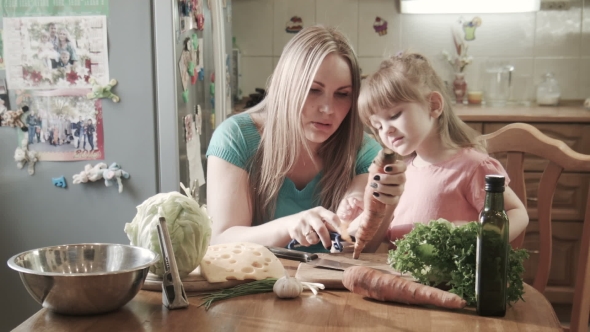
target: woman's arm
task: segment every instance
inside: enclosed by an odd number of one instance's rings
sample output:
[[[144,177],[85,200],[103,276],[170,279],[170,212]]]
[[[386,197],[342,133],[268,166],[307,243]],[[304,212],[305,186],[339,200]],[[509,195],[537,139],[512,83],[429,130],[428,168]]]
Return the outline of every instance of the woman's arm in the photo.
[[[252,226],[252,210],[247,171],[215,156],[209,156],[207,160],[207,210],[212,220],[212,244],[226,243],[243,241],[256,243],[268,246],[286,246],[292,239],[296,239],[301,245],[307,246],[317,243],[321,240],[325,247],[329,248],[331,244],[328,229],[324,223],[330,224],[332,228],[338,228],[339,220],[335,214],[322,207],[318,207],[292,215],[270,221],[259,226]]]
[[[510,187],[506,186],[504,194],[504,202],[505,210],[508,216],[509,222],[509,241],[512,241],[525,230],[528,224],[529,220],[528,214],[524,205]]]
[[[72,46],[71,42],[68,42],[66,49],[67,49],[70,54],[70,60],[74,61],[72,62],[74,63],[79,60],[76,50],[74,46]]]

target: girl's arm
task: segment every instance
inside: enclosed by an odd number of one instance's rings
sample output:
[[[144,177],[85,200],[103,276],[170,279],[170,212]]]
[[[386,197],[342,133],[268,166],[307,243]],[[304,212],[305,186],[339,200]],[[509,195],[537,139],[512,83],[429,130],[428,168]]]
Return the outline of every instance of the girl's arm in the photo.
[[[519,235],[525,230],[528,224],[529,220],[528,214],[524,205],[518,197],[513,191],[510,187],[506,186],[504,194],[504,202],[505,210],[508,216],[509,222],[509,241],[511,242]]]
[[[330,248],[331,242],[328,229],[325,223],[330,224],[331,228],[339,229],[339,220],[334,213],[322,207],[318,207],[292,215],[270,221],[261,225],[253,226],[251,200],[249,190],[248,174],[245,170],[215,156],[208,156],[207,161],[207,210],[212,220],[212,233],[211,244],[227,243],[243,241],[256,243],[267,246],[286,246],[292,239],[296,239],[301,245],[308,246],[321,240],[325,248]],[[313,229],[317,235],[305,236]]]

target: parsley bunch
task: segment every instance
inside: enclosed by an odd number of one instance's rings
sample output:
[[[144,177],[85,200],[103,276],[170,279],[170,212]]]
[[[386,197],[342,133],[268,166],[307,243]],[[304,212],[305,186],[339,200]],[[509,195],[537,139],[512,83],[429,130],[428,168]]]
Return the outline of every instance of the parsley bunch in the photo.
[[[458,227],[443,219],[431,220],[428,225],[417,224],[414,229],[403,238],[394,242],[397,247],[396,251],[390,249],[388,262],[393,268],[403,273],[411,273],[420,283],[430,285],[445,285],[450,288],[449,292],[459,295],[466,300],[468,305],[476,305],[475,290],[476,250],[477,235],[480,229],[480,223],[472,222]],[[510,249],[508,268],[507,302],[510,304],[521,299],[524,292],[522,276],[524,272],[523,260],[528,258],[528,253],[523,249],[516,250]]]

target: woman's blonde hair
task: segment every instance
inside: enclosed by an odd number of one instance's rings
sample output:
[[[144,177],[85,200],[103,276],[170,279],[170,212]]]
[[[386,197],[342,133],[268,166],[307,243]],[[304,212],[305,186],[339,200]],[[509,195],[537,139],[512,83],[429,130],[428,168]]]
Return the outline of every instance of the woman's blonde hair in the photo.
[[[58,32],[57,30],[58,35],[63,32],[64,33],[66,37],[65,41],[68,42],[72,41],[70,39],[70,33],[67,29],[62,27],[63,28],[58,29]],[[60,40],[59,40],[60,42],[62,41]]]
[[[435,91],[441,94],[443,99],[443,111],[438,120],[438,130],[443,143],[447,146],[454,147],[472,147],[485,153],[485,145],[477,138],[480,134],[462,121],[454,112],[444,83],[425,56],[419,54],[402,52],[383,61],[377,71],[366,78],[363,82],[359,98],[359,111],[361,119],[373,132],[376,138],[380,140],[377,132],[370,124],[369,118],[379,110],[391,108],[397,103],[406,102],[416,102],[429,106],[429,94]]]
[[[260,144],[249,168],[253,224],[257,224],[273,218],[276,208],[277,197],[289,170],[294,166],[298,156],[304,153],[314,156],[305,137],[301,117],[304,104],[316,73],[325,57],[331,53],[336,53],[346,59],[350,67],[352,82],[352,107],[336,132],[321,145],[316,154],[322,158],[323,168],[318,192],[314,193],[318,204],[334,211],[346,192],[355,174],[356,157],[363,140],[363,128],[357,110],[357,102],[360,89],[360,73],[356,55],[347,38],[340,32],[334,28],[318,25],[303,29],[292,38],[284,48],[280,59],[267,85],[267,95],[263,101],[248,111],[249,113],[265,111],[265,121]]]

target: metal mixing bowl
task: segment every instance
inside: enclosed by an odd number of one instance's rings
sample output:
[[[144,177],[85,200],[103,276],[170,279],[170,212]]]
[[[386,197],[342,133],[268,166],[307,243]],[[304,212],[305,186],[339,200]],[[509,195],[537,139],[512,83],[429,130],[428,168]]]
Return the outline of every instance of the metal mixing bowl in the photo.
[[[89,243],[54,246],[36,249],[17,254],[8,260],[8,266],[18,272],[25,287],[32,297],[44,307],[59,313],[74,315],[80,315],[104,313],[120,308],[132,299],[141,288],[148,273],[149,267],[159,260],[159,256],[150,250],[140,247],[117,244]]]

